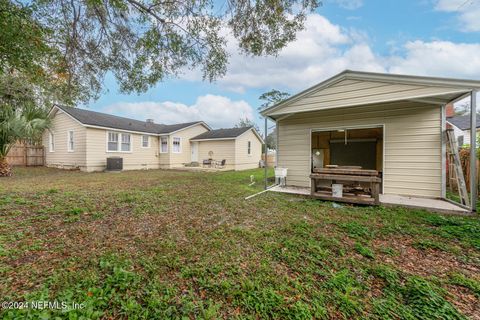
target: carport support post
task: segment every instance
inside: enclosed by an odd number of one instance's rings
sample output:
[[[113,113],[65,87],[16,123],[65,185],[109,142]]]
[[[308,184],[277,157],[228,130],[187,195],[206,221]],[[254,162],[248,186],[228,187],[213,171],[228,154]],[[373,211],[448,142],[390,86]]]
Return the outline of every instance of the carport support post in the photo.
[[[267,125],[268,125],[267,121],[267,117],[265,115],[265,119],[264,144],[264,185],[265,191],[267,188],[267,148],[267,132],[268,128]]]
[[[476,101],[476,97],[477,91],[473,90],[471,93],[470,120],[470,177],[470,185],[471,207],[472,211],[476,211],[476,206],[478,194],[477,180],[476,165],[477,160],[476,153],[476,106],[477,108]]]

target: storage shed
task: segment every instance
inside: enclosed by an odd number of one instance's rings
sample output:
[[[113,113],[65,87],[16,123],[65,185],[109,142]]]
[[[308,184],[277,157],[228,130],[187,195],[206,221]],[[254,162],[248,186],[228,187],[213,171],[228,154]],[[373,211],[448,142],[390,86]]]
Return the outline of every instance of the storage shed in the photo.
[[[257,168],[261,159],[263,139],[253,127],[242,127],[238,128],[226,128],[207,131],[197,136],[190,139],[192,152],[192,160],[201,163],[212,160],[219,162],[225,161],[224,168],[234,170],[243,170]]]
[[[476,92],[480,87],[479,81],[360,72],[347,70],[284,101],[262,111],[262,115],[276,123],[277,131],[277,166],[288,168],[287,186],[310,187],[310,176],[314,169],[331,165],[352,166],[376,170],[380,173],[381,181],[380,193],[387,195],[396,195],[442,199],[446,197],[445,105],[471,95],[472,106],[476,106]],[[471,196],[472,207],[475,208],[477,194],[473,192]],[[471,118],[472,123],[476,123],[476,115],[473,111]],[[477,190],[474,177],[472,190]],[[475,168],[470,172],[475,178]]]

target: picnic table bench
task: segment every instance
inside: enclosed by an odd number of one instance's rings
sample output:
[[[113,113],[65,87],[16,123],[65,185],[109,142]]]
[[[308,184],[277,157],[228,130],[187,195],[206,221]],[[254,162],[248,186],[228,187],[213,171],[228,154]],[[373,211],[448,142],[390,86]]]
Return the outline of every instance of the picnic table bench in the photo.
[[[378,171],[364,169],[344,167],[339,167],[335,168],[315,168],[310,176],[311,182],[311,196],[318,199],[359,204],[375,205],[379,204],[380,185],[381,181]],[[334,196],[331,185],[337,183],[342,184],[343,188],[341,197]],[[322,181],[327,181],[329,185],[321,184]]]

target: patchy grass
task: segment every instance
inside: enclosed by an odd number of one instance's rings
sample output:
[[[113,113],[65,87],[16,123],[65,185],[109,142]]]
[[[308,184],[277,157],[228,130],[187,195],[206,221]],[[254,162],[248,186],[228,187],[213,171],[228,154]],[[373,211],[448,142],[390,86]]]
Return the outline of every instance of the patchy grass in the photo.
[[[263,173],[260,169],[243,172],[195,173],[157,170],[124,172],[119,174],[70,172],[44,168],[17,169],[15,177],[0,180],[0,295],[5,301],[55,301],[82,304],[81,309],[22,309],[0,310],[3,319],[40,318],[103,319],[203,318],[352,319],[358,318],[383,319],[479,319],[480,289],[480,220],[475,217],[444,216],[417,210],[347,206],[334,209],[330,203],[284,194],[266,193],[245,202],[244,197],[261,190]],[[254,175],[257,184],[250,186],[250,175]]]

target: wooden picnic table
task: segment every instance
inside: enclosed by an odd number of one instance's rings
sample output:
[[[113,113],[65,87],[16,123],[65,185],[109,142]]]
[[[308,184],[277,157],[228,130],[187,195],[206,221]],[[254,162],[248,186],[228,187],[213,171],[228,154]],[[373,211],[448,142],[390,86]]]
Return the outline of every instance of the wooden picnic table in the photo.
[[[377,170],[364,169],[352,168],[339,167],[335,168],[315,168],[313,169],[313,173],[326,174],[339,174],[350,175],[371,176],[378,176],[378,173],[379,174]]]
[[[380,186],[381,180],[378,171],[372,170],[353,168],[338,167],[336,168],[315,168],[310,176],[311,180],[311,196],[319,199],[359,204],[378,205],[379,203]],[[344,185],[342,197],[334,197],[332,191],[331,187],[320,186],[320,181],[328,181],[332,184],[339,183]],[[361,187],[361,185],[367,185],[368,187]]]

